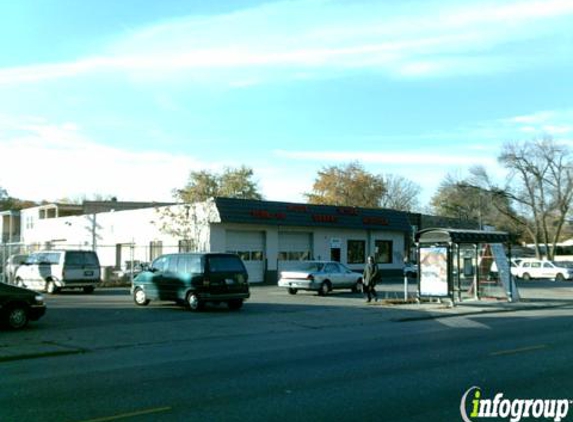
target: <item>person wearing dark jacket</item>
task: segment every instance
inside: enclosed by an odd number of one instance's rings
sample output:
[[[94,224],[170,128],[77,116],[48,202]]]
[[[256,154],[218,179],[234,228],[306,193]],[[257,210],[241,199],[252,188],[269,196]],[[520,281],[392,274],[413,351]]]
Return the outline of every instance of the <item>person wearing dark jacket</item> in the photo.
[[[378,301],[377,293],[375,289],[376,284],[379,273],[378,267],[374,260],[374,256],[369,256],[368,261],[365,267],[363,274],[363,284],[365,296],[367,297],[367,302],[371,302],[372,298]]]

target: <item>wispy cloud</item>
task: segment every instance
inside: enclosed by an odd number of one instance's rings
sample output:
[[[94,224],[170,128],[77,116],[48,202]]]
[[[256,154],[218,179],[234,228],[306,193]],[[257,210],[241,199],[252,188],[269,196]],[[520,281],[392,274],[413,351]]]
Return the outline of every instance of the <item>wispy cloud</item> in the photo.
[[[297,151],[275,150],[274,153],[277,157],[299,160],[340,163],[343,162],[356,161],[373,164],[381,164],[391,166],[409,166],[424,165],[425,167],[432,166],[469,166],[477,164],[494,164],[495,159],[488,156],[481,156],[462,154],[450,154],[421,152],[397,153],[384,153],[372,151]]]
[[[482,1],[469,3],[419,2],[417,15],[412,15],[407,7],[383,2],[372,4],[343,4],[313,0],[300,0],[274,3],[230,14],[212,17],[190,17],[164,22],[123,35],[104,51],[92,52],[84,57],[68,62],[0,69],[0,85],[33,82],[105,72],[122,72],[138,78],[168,79],[175,75],[185,75],[190,81],[194,78],[224,78],[231,84],[242,86],[277,77],[293,77],[317,69],[350,70],[364,68],[377,70],[396,77],[418,77],[460,73],[488,72],[518,66],[521,61],[498,54],[496,49],[508,43],[530,42],[533,37],[557,39],[572,26],[566,21],[573,13],[573,2],[564,0],[496,2]]]

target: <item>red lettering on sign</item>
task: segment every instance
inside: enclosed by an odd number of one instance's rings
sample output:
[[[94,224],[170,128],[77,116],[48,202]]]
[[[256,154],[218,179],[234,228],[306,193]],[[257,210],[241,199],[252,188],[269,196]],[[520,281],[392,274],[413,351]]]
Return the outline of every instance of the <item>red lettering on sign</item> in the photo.
[[[385,226],[389,225],[389,223],[387,219],[382,217],[370,216],[366,216],[368,217],[363,217],[363,223],[369,225],[381,225]]]
[[[287,205],[287,209],[288,211],[305,213],[308,212],[308,207],[305,205]]]
[[[337,222],[337,217],[333,215],[314,214],[313,216],[312,214],[312,218],[314,222],[329,223],[333,223]]]
[[[251,210],[249,214],[255,218],[264,219],[276,219],[281,220],[286,219],[286,214],[284,213],[279,212],[275,213],[272,213],[267,210]]]
[[[356,208],[348,207],[338,207],[337,210],[338,213],[344,215],[352,216],[356,216],[359,214],[357,209]]]

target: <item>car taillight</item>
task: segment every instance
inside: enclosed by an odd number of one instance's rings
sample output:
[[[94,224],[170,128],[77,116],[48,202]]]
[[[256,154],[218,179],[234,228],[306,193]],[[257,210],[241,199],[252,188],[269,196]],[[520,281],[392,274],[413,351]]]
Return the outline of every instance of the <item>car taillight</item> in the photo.
[[[307,279],[312,281],[314,280],[314,276],[311,274],[307,276]]]

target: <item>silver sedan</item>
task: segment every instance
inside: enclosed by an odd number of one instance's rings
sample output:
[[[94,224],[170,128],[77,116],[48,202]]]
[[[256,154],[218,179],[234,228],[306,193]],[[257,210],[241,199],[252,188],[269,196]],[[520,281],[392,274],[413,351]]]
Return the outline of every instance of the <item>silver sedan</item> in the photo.
[[[296,294],[298,290],[302,290],[317,291],[319,295],[325,295],[330,291],[337,289],[350,289],[354,292],[358,292],[362,290],[362,274],[352,271],[351,269],[340,263],[332,261],[306,261],[296,268],[288,271],[282,271],[278,282],[278,286],[287,288],[290,294]]]

